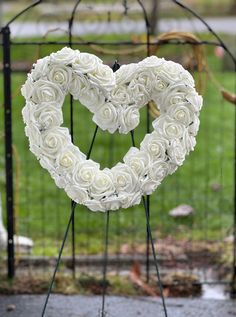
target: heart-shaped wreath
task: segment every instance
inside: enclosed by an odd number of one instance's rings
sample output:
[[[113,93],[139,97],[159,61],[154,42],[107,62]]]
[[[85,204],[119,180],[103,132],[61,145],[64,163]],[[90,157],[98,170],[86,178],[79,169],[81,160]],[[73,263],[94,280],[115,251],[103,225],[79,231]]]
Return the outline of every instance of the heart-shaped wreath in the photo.
[[[197,94],[192,76],[179,64],[152,56],[145,58],[142,62],[124,65],[115,73],[96,56],[88,53],[84,53],[66,47],[61,50],[37,61],[22,88],[22,93],[26,100],[26,104],[23,110],[23,117],[26,125],[25,132],[29,139],[30,149],[37,157],[42,167],[49,171],[57,186],[64,189],[69,197],[76,202],[87,206],[92,211],[116,210],[120,208],[126,208],[140,203],[141,197],[146,194],[150,195],[167,175],[175,172],[178,166],[182,165],[186,155],[193,149],[196,143],[195,139],[199,126],[199,114],[202,104],[202,97]],[[79,101],[93,113],[93,121],[102,129],[113,133],[117,130],[121,133],[127,133],[137,127],[140,118],[139,109],[152,100],[159,106],[160,117],[153,121],[153,132],[145,136],[139,149],[135,147],[130,148],[123,160],[110,169],[106,168],[101,170],[99,164],[89,159],[72,143],[68,128],[61,127],[63,120],[62,107],[65,95],[71,93],[73,98]]]

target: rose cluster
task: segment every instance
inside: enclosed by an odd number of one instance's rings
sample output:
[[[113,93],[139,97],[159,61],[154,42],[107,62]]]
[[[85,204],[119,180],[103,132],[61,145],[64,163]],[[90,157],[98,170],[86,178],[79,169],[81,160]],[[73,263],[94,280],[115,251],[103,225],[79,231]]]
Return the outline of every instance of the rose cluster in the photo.
[[[37,61],[22,88],[22,93],[26,100],[26,104],[22,112],[26,126],[25,131],[29,139],[30,149],[37,157],[42,167],[48,170],[58,187],[63,188],[71,199],[86,206],[93,211],[116,210],[120,208],[126,208],[139,203],[144,194],[150,195],[167,175],[172,173],[182,164],[186,156],[195,146],[195,139],[199,126],[199,114],[202,104],[202,98],[196,92],[192,76],[179,64],[152,56],[136,64],[124,65],[115,73],[96,56],[88,53],[84,53],[66,47],[61,50]],[[106,168],[102,170],[99,164],[89,159],[72,143],[70,134],[68,129],[61,126],[63,122],[62,107],[65,95],[69,93],[93,113],[93,121],[102,129],[113,133],[117,130],[121,133],[127,133],[138,126],[140,118],[139,109],[152,100],[157,104],[161,116],[153,121],[153,132],[145,136],[139,149],[135,147],[130,148],[123,160],[110,169]]]

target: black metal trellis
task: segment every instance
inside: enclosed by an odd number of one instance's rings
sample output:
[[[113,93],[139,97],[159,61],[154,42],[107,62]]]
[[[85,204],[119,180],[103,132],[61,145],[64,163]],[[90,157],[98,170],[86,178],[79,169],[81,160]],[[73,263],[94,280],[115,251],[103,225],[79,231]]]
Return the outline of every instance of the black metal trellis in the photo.
[[[8,277],[14,277],[14,246],[13,242],[14,226],[14,219],[13,182],[12,159],[11,112],[11,79],[10,50],[15,45],[68,45],[71,47],[75,45],[87,46],[93,44],[98,44],[102,46],[111,45],[117,46],[123,44],[132,46],[141,44],[147,46],[147,55],[150,55],[150,47],[154,45],[184,45],[188,44],[195,45],[221,46],[229,55],[235,64],[235,58],[221,39],[206,23],[201,17],[178,1],[172,1],[202,21],[208,29],[210,33],[214,35],[217,41],[202,41],[198,43],[194,43],[186,41],[172,41],[166,42],[158,41],[150,43],[149,24],[145,9],[141,1],[138,2],[142,8],[146,25],[146,32],[147,38],[145,42],[139,43],[134,43],[130,41],[108,42],[102,41],[98,42],[90,41],[73,41],[72,32],[73,23],[76,11],[78,6],[81,1],[77,1],[74,7],[69,23],[68,41],[52,41],[42,42],[38,41],[24,42],[14,42],[10,41],[10,24],[16,20],[22,13],[43,2],[38,1],[24,10],[10,21],[1,31],[3,38],[3,43],[2,43],[4,55],[3,72],[4,77],[5,121],[5,134],[6,156],[6,178],[7,200],[8,246]],[[150,258],[150,243],[155,258],[155,249],[153,249],[153,242],[151,236],[150,222],[149,197],[144,201],[144,205],[146,216],[146,267],[146,279],[149,280]],[[72,203],[71,217],[68,226],[68,231],[70,223],[72,224],[72,270],[75,277],[76,262],[75,255],[75,230],[74,211],[75,205]],[[71,134],[73,138],[73,102],[71,98],[70,103],[70,112]],[[235,286],[236,280],[236,239],[234,245],[234,274],[233,281]],[[97,133],[98,128],[96,126],[91,145],[88,152],[88,157],[90,156]],[[236,227],[236,186],[234,186],[234,202],[235,218],[234,231]],[[42,315],[43,317],[46,308],[48,299],[53,285],[53,279],[52,281]],[[59,264],[62,252],[65,241],[63,239],[63,244],[58,259],[57,265],[55,269],[55,275]],[[102,316],[104,316],[105,306],[105,289],[104,287],[102,311]],[[147,132],[149,132],[150,120],[148,108],[147,111]],[[107,252],[105,252],[105,262],[107,265]],[[133,145],[134,143],[134,133],[131,134]],[[104,280],[106,275],[105,266],[104,267]],[[125,11],[127,11],[127,4],[125,1]],[[69,232],[66,231],[65,239]],[[109,229],[107,224],[105,230]],[[236,231],[233,236],[236,237]],[[235,173],[235,181],[236,179],[236,171]],[[160,280],[158,275],[159,283]],[[155,264],[157,263],[155,259]]]

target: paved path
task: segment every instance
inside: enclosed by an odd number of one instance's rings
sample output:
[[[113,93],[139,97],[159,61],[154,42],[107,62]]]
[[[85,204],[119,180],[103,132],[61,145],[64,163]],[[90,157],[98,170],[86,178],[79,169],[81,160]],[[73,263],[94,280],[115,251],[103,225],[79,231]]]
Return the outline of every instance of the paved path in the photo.
[[[224,301],[220,300],[183,299],[167,299],[168,317],[232,317],[236,316],[236,302],[231,300]],[[45,317],[100,317],[99,310],[101,307],[101,297],[97,296],[73,296],[53,295],[50,299],[47,312]],[[160,299],[156,299],[144,297],[137,298],[119,297],[106,297],[106,317],[164,317],[164,315]],[[45,296],[39,295],[37,296],[20,295],[16,296],[0,296],[0,317],[40,317],[43,303]],[[6,309],[9,304],[15,304],[15,310],[7,311]]]
[[[103,34],[116,34],[135,33],[137,34],[145,32],[145,25],[144,21],[136,21],[125,19],[121,21],[101,22],[80,22],[82,23],[75,22],[73,28],[73,34],[79,36],[90,34],[102,35]],[[50,30],[54,30],[53,34],[66,34],[68,27],[68,22],[41,22],[37,23],[33,22],[27,22],[23,23],[19,22],[14,22],[11,26],[11,32],[13,36],[24,37],[39,36],[43,36]],[[161,19],[159,27],[161,32],[176,31],[203,32],[207,32],[206,27],[199,21],[195,19]],[[236,35],[236,18],[232,17],[224,17],[220,18],[206,18],[206,20],[213,29],[214,31]]]

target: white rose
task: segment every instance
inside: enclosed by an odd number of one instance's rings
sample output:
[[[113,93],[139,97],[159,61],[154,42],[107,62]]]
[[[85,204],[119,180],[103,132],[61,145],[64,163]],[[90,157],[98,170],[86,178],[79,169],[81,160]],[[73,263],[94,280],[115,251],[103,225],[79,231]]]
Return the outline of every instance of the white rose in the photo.
[[[128,165],[120,163],[119,163],[115,166],[111,169],[111,170],[113,177],[115,187],[118,193],[129,193],[137,191],[138,184],[138,180],[137,177],[133,171]]]
[[[193,106],[196,112],[199,112],[200,111],[202,107],[202,103],[203,101],[202,96],[198,95],[194,89],[193,90],[189,92],[186,96],[187,101]]]
[[[79,51],[78,50],[74,50],[70,48],[66,47],[64,47],[64,48],[60,50],[55,53],[53,53],[50,55],[50,59],[52,63],[57,63],[66,65],[71,64],[79,53]]]
[[[89,198],[88,194],[86,190],[76,185],[67,184],[66,188],[65,186],[65,191],[70,198],[77,203],[79,203],[84,204],[88,199]]]
[[[98,65],[101,65],[103,61],[96,56],[92,54],[88,53],[81,53],[77,55],[72,65],[72,67],[75,71],[76,73],[81,74],[95,73],[97,71]]]
[[[190,134],[194,136],[196,136],[199,129],[200,121],[198,117],[196,116],[198,115],[194,115],[194,118],[190,125],[189,124],[188,130],[189,134]]]
[[[141,143],[141,147],[140,147],[143,152],[147,152],[153,160],[162,159],[160,160],[165,160],[166,158],[166,150],[168,145],[168,141],[163,138],[162,138],[154,131],[150,134],[146,134],[142,142]]]
[[[64,95],[62,91],[59,86],[49,81],[39,79],[41,80],[34,82],[34,88],[31,96],[31,100],[36,104],[44,102],[54,102],[60,104],[58,105],[62,105],[64,99]]]
[[[111,133],[113,133],[117,130],[118,126],[118,116],[117,109],[112,105],[113,104],[108,102],[101,106],[99,108],[95,113],[92,119],[102,130],[107,130]]]
[[[42,140],[41,134],[36,124],[30,124],[25,127],[25,133],[26,135],[29,139],[30,151],[38,158],[39,158],[41,153],[39,150],[40,150],[39,146]]]
[[[137,64],[133,63],[131,63],[127,65],[122,65],[115,73],[116,80],[116,84],[119,86],[130,83],[130,82],[133,78],[134,75],[138,68],[139,68]]]
[[[135,107],[129,106],[128,108],[120,112],[119,119],[119,132],[125,134],[126,134],[138,126],[140,119],[140,115],[138,109]]]
[[[72,179],[73,179],[73,183],[80,186],[84,188],[87,188],[91,186],[94,181],[95,175],[96,174],[99,172],[99,164],[91,160],[87,160],[78,164],[77,164],[73,172]]]
[[[51,176],[55,183],[57,187],[64,189],[68,184],[68,183],[67,179],[63,176],[61,175],[56,172],[49,171]]]
[[[74,99],[78,100],[80,97],[80,95],[86,94],[90,88],[91,86],[87,78],[84,76],[72,73],[72,79],[71,81],[68,89],[70,94],[72,94]]]
[[[137,191],[137,192],[131,194],[127,194],[120,197],[121,205],[122,208],[126,208],[136,205],[140,204],[142,196],[142,195],[141,191]]]
[[[137,74],[136,74],[134,78],[135,82],[136,82],[142,86],[145,87],[145,91],[144,93],[148,95],[152,90],[154,85],[155,79],[154,73],[149,68],[147,69],[143,69],[139,70]]]
[[[161,161],[163,160],[157,160],[157,161],[153,163],[150,167],[149,172],[149,174],[148,174],[151,179],[156,181],[159,182],[160,182],[168,175],[169,171],[169,164],[166,162]]]
[[[70,146],[64,147],[57,157],[56,156],[55,166],[58,173],[65,174],[70,178],[73,176],[70,173],[68,176],[68,172],[70,172],[73,174],[75,173],[75,169],[77,164],[82,162],[86,160],[86,156],[75,146],[71,144]]]
[[[170,162],[179,166],[183,164],[184,160],[185,160],[186,150],[183,146],[179,140],[172,140],[168,149],[167,148],[167,153],[170,159]]]
[[[155,190],[160,184],[161,182],[169,172],[169,164],[160,160],[158,160],[152,164],[149,169],[148,174],[141,182],[141,187],[144,194],[148,195],[152,194]]]
[[[143,193],[143,195],[151,195],[156,189],[160,184],[160,182],[158,181],[153,180],[148,177],[147,177],[141,181],[141,189]]]
[[[185,125],[185,126],[189,126],[192,121],[193,123],[193,119],[194,115],[189,108],[185,105],[180,105],[176,104],[178,105],[173,105],[168,108],[167,115],[179,122]]]
[[[143,84],[140,83],[136,80],[132,80],[129,85],[127,89],[128,89],[129,94],[131,94],[132,101],[133,99],[135,103],[139,108],[140,108],[147,104],[150,100],[150,96],[148,92],[147,87]]]
[[[165,112],[168,110],[171,105],[183,105],[187,103],[186,95],[189,93],[189,88],[184,85],[182,83],[180,84],[172,85],[167,88],[162,94],[158,96],[160,100],[160,102],[159,102],[161,110]]]
[[[124,105],[128,105],[130,103],[131,99],[130,100],[130,95],[127,90],[127,87],[124,85],[117,85],[111,92],[110,99],[109,99],[115,106]]]
[[[79,96],[79,100],[81,104],[82,104],[92,112],[94,113],[95,112],[105,103],[105,97],[103,93],[96,87],[92,87],[94,88],[84,89],[82,90],[80,95]]]
[[[42,103],[38,105],[36,105],[30,102],[27,102],[26,106],[23,108],[22,112],[24,120],[25,123],[28,124],[32,123],[37,125],[40,131],[48,129],[56,126],[60,126],[63,122],[63,118],[61,110],[53,103]]]
[[[21,93],[27,101],[30,100],[31,97],[33,93],[34,89],[34,84],[33,79],[31,74],[28,74],[27,79],[24,85],[23,85],[21,89]]]
[[[179,123],[178,123],[167,115],[162,115],[161,117],[156,119],[152,124],[154,128],[158,134],[159,135],[169,140],[182,137],[186,128],[185,128],[183,124]]]
[[[111,171],[108,169],[104,169],[103,171],[99,171],[94,175],[94,179],[92,184],[90,188],[91,194],[92,197],[96,199],[101,200],[103,197],[107,197],[114,193],[115,190],[113,182],[112,175]]]
[[[90,82],[96,86],[104,88],[104,89],[109,91],[113,89],[114,88],[116,83],[115,76],[114,72],[112,70],[109,66],[101,64],[99,64],[95,72],[89,73],[88,74],[88,75]]]
[[[37,61],[33,66],[32,73],[31,71],[31,75],[33,79],[34,80],[38,80],[38,79],[46,76],[48,72],[48,68],[50,64],[50,58],[51,57],[47,56],[43,58],[38,60]]]
[[[156,93],[159,98],[159,93],[162,92],[163,92],[167,89],[169,85],[169,81],[166,80],[165,76],[160,76],[162,75],[158,72],[156,73],[155,74],[155,79],[153,83],[152,98],[156,98]]]
[[[134,173],[140,177],[146,174],[148,166],[149,166],[150,162],[150,158],[148,153],[145,152],[147,151],[141,151],[134,147],[131,147],[127,153],[124,157],[124,159],[123,159],[126,165],[127,165],[131,168]]]
[[[106,209],[104,205],[99,201],[95,199],[89,199],[91,200],[84,201],[84,205],[89,209],[92,211],[96,212],[99,211],[106,211]]]
[[[106,211],[115,210],[119,209],[121,206],[121,202],[119,197],[116,196],[118,195],[113,195],[109,196],[110,197],[104,199],[103,201],[102,199],[102,204],[104,207],[104,208]]]
[[[195,83],[193,78],[191,74],[186,70],[182,71],[184,72],[180,72],[179,76],[180,80],[184,82],[186,84],[192,87],[194,87]]]
[[[56,159],[57,155],[59,155],[65,144],[71,143],[71,137],[67,128],[57,127],[56,128],[52,128],[41,133],[41,139],[39,143],[34,145],[39,147],[38,148],[38,149],[40,156],[44,155],[53,159]]]
[[[138,63],[141,67],[150,68],[158,67],[164,63],[165,61],[165,59],[163,58],[159,58],[156,56],[149,56],[151,57],[147,57],[143,60]]]
[[[72,70],[70,67],[62,65],[53,65],[50,69],[48,73],[48,80],[54,83],[59,85],[63,90],[65,92],[67,92],[69,86],[72,78]]]
[[[184,136],[183,134],[183,139],[181,141],[182,144],[185,149],[186,149],[187,153],[188,155],[189,153],[189,152],[193,150],[196,144],[196,140],[194,136],[190,135],[189,135],[188,131],[185,131]]]
[[[178,81],[180,80],[183,73],[186,72],[184,68],[179,64],[171,61],[165,61],[165,63],[163,63],[159,69],[160,75],[161,78],[165,79],[165,81],[169,83]]]

